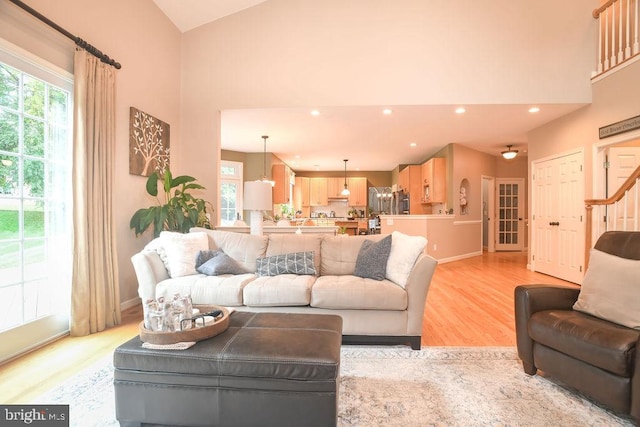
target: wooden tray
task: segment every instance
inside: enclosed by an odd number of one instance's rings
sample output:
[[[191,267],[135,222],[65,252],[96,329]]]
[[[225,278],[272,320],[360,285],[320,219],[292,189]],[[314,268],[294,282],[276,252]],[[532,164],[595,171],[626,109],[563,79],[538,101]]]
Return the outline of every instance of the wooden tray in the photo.
[[[201,314],[210,312],[217,309],[221,310],[223,314],[221,318],[217,318],[215,322],[199,327],[195,327],[182,331],[173,332],[153,331],[145,328],[143,320],[139,325],[140,339],[145,342],[162,345],[169,344],[173,344],[181,342],[188,342],[199,341],[213,337],[225,331],[229,325],[229,312],[225,307],[209,305],[197,305],[193,307],[198,308]]]

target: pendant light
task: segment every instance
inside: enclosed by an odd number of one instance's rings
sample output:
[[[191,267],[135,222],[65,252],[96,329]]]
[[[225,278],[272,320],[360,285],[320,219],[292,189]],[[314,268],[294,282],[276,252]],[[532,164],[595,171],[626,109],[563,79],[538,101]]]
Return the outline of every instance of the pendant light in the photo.
[[[514,159],[517,156],[518,150],[514,150],[510,147],[512,147],[512,145],[507,145],[507,150],[501,153],[503,157],[504,158],[508,160]]]
[[[269,183],[272,187],[275,186],[275,181],[270,180],[267,178],[266,171],[266,146],[267,140],[269,137],[265,135],[262,136],[262,137],[264,141],[263,158],[263,174],[260,180],[260,181],[264,182]]]
[[[347,171],[346,171],[348,159],[344,159],[344,171],[345,169],[344,176],[344,188],[341,193],[341,195],[345,196],[349,196],[350,194],[347,183]]]

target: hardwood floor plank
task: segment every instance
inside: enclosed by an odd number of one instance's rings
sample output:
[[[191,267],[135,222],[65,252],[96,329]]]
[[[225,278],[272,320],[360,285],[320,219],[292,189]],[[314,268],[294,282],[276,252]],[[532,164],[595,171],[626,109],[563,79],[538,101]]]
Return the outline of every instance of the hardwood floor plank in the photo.
[[[429,291],[423,321],[423,334],[422,345],[427,346],[515,346],[515,328],[513,314],[513,290],[518,284],[531,283],[549,283],[573,285],[562,280],[526,270],[527,253],[500,252],[438,265]],[[0,394],[3,403],[26,403],[105,357],[111,355],[117,346],[138,334],[138,325],[142,318],[141,306],[123,312],[123,324],[102,332],[84,337],[66,337],[46,346],[0,366]]]

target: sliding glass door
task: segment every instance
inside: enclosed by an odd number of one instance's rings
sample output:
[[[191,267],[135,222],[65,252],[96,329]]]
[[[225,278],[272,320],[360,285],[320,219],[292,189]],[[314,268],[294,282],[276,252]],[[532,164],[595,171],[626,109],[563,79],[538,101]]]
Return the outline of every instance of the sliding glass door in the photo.
[[[66,73],[49,68],[39,60],[0,44],[0,298],[3,308],[0,312],[0,340],[4,343],[0,352],[0,361],[9,358],[49,340],[68,331],[72,251],[71,204],[71,160],[72,80]]]

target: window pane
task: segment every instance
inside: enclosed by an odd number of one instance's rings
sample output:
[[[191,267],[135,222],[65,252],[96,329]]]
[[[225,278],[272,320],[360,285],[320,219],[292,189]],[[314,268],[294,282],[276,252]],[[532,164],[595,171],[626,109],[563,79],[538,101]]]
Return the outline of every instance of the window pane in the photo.
[[[51,123],[63,124],[64,126],[67,122],[68,118],[68,92],[55,88],[50,88],[49,93],[49,114],[48,118]]]
[[[0,154],[0,195],[19,195],[18,157]],[[0,210],[3,209],[4,205],[0,206]]]
[[[0,63],[0,106],[4,106],[12,109],[17,110],[19,106],[19,93],[18,93],[20,73],[19,71],[7,65]]]
[[[45,92],[45,87],[44,82],[27,75],[24,75],[24,85],[23,89],[24,95],[24,112],[29,115],[37,117],[44,118]]]
[[[24,154],[42,157],[44,154],[44,122],[40,120],[29,118],[24,118]]]
[[[39,197],[44,197],[44,162],[40,160],[24,159],[24,196]]]
[[[22,323],[22,310],[23,306],[22,301],[22,286],[18,285],[0,288],[0,299],[3,303],[3,312],[1,317],[0,315],[0,330],[5,330],[17,326]]]
[[[18,133],[19,127],[19,117],[16,113],[9,112],[0,108],[0,150],[9,152],[18,153],[19,139]]]

